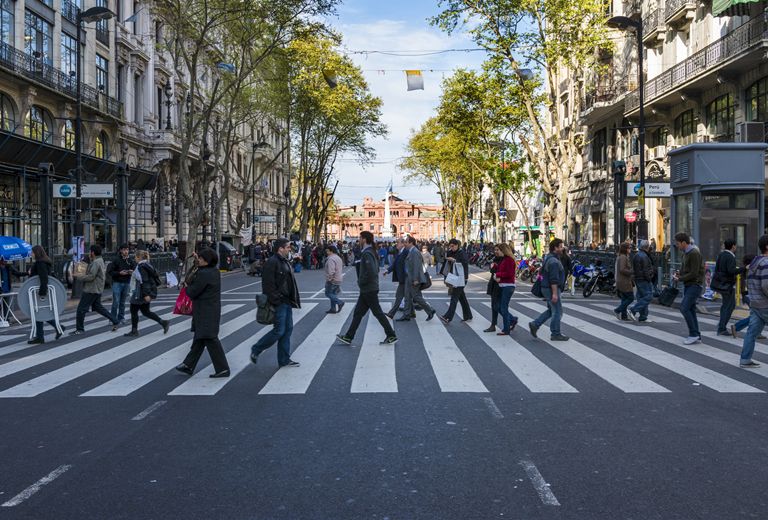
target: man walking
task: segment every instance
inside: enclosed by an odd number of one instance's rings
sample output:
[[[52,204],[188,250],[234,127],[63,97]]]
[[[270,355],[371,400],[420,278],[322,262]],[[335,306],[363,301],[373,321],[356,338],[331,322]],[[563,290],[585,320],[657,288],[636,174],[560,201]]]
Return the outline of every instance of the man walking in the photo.
[[[293,328],[293,321],[292,312],[294,308],[300,308],[300,299],[298,289],[291,266],[287,258],[290,249],[290,245],[287,239],[281,238],[275,240],[274,253],[267,261],[263,269],[262,282],[262,293],[268,296],[269,302],[275,309],[275,317],[273,329],[252,346],[250,358],[253,364],[257,364],[259,354],[277,342],[278,366],[283,367],[296,367],[300,364],[290,359],[290,340]]]
[[[90,310],[94,311],[108,319],[113,325],[112,330],[113,332],[117,330],[119,326],[118,320],[109,313],[104,307],[101,302],[101,298],[105,283],[105,266],[102,256],[101,258],[102,250],[99,245],[95,244],[90,247],[90,261],[85,274],[79,278],[84,282],[82,295],[76,311],[76,330],[70,333],[70,335],[79,335],[84,333],[84,321],[86,313]]]
[[[406,292],[407,290],[406,304],[403,316],[396,321],[409,321],[411,316],[415,316],[414,303],[427,313],[427,321],[431,320],[434,316],[436,312],[426,301],[422,295],[421,284],[426,283],[427,279],[426,269],[422,255],[416,240],[412,235],[407,238],[407,254],[405,262],[406,282]]]
[[[435,266],[436,274],[438,274],[442,266],[445,261],[445,251],[442,242],[437,242],[433,247],[432,252],[435,258]]]
[[[339,256],[337,246],[330,245],[326,247],[327,258],[325,264],[326,283],[325,288],[325,295],[329,298],[331,306],[327,313],[336,313],[341,311],[345,303],[337,297],[340,292],[340,288],[343,278],[343,264],[342,260]]]
[[[675,281],[682,281],[684,285],[683,296],[680,306],[680,311],[684,318],[688,327],[688,335],[683,342],[686,346],[702,342],[696,311],[696,304],[703,291],[705,268],[701,253],[697,247],[692,244],[690,236],[682,232],[675,235],[674,239],[677,249],[683,253],[681,269],[674,276]]]
[[[736,276],[742,273],[743,269],[738,267],[735,254],[736,248],[736,242],[732,239],[728,239],[724,241],[724,248],[717,258],[713,277],[710,283],[710,287],[721,294],[722,300],[720,315],[717,332],[718,335],[731,335],[728,329],[728,325],[735,306],[735,290]]]
[[[461,264],[463,269],[465,285],[468,279],[469,273],[468,259],[465,251],[461,247],[461,242],[454,238],[449,241],[447,257],[445,262],[449,267],[444,266],[441,270],[442,274],[447,274],[453,270],[453,265],[457,264]],[[448,310],[445,315],[441,315],[440,318],[443,322],[448,323],[453,319],[458,303],[461,303],[462,311],[463,321],[468,321],[472,320],[472,312],[465,294],[464,287],[453,287],[451,291],[451,297]]]
[[[131,276],[136,266],[136,262],[129,256],[129,247],[126,243],[120,246],[118,257],[110,264],[108,273],[111,277],[112,281],[112,296],[111,315],[122,325],[125,319],[125,301],[129,291]]]
[[[402,238],[398,238],[395,245],[397,254],[387,270],[382,273],[382,276],[392,273],[392,281],[398,283],[396,291],[395,300],[387,315],[390,319],[394,319],[403,299],[407,297],[406,288],[406,283],[405,262],[408,252],[405,246],[405,242]]]
[[[373,246],[373,234],[368,231],[361,231],[359,240],[361,249],[360,260],[358,266],[358,284],[360,292],[354,311],[352,321],[348,330],[345,334],[340,334],[336,336],[342,343],[350,345],[363,318],[369,310],[385,330],[386,338],[379,344],[392,345],[397,342],[396,334],[386,315],[381,308],[378,297],[379,287],[378,275],[379,271],[379,258]]]
[[[550,318],[551,341],[566,341],[570,338],[561,334],[560,325],[562,314],[561,294],[565,286],[565,271],[560,259],[564,245],[563,240],[556,238],[549,243],[549,254],[545,256],[541,270],[542,279],[541,284],[542,292],[547,304],[547,310],[529,324],[530,333],[535,337],[539,328]]]
[[[761,255],[755,257],[750,264],[747,271],[747,286],[749,297],[750,314],[748,330],[744,337],[743,346],[740,358],[740,368],[756,368],[761,366],[752,359],[755,347],[755,339],[760,335],[768,321],[768,235],[764,235],[759,239],[758,246]]]
[[[639,249],[632,262],[633,263],[634,279],[636,287],[636,303],[630,309],[629,318],[641,322],[648,322],[648,309],[653,297],[653,286],[654,270],[652,261],[649,255],[650,246],[649,242],[645,240],[641,240],[639,244]]]

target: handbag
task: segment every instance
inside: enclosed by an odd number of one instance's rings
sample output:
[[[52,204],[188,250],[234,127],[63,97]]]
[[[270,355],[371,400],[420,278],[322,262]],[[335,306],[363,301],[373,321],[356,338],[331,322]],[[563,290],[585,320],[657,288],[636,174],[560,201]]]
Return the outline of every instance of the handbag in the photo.
[[[190,297],[187,295],[186,288],[182,288],[177,299],[174,307],[173,314],[182,315],[193,315],[193,303]]]
[[[265,294],[259,294],[256,297],[257,312],[256,310],[256,320],[259,324],[268,325],[274,324],[275,320],[275,311],[274,306],[270,304],[268,296]]]
[[[533,284],[531,288],[531,292],[535,297],[540,298],[544,297],[542,289],[542,282],[543,278],[540,274],[536,280]]]
[[[670,286],[664,289],[661,293],[658,298],[658,303],[664,306],[671,307],[675,299],[679,293],[679,291],[676,287]]]
[[[425,282],[420,283],[420,290],[424,291],[425,290],[429,289],[432,285],[432,281],[430,276],[425,266],[424,268]]]
[[[461,275],[455,272],[458,268],[454,262],[454,266],[451,271],[445,277],[445,283],[449,288],[458,287],[463,287],[464,283],[463,272]]]

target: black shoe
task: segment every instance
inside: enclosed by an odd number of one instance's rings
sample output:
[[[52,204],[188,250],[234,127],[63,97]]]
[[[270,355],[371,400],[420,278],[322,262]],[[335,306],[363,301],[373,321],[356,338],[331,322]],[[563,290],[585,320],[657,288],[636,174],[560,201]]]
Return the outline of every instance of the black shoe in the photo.
[[[162,323],[163,331],[164,334],[167,334],[169,330],[169,327],[170,325],[168,320],[164,320]]]
[[[290,360],[286,363],[279,366],[282,367],[299,367],[300,365],[301,364],[292,360]]]
[[[495,326],[491,326],[488,328],[483,330],[483,332],[489,333],[497,331]]]
[[[529,330],[531,334],[535,339],[537,336],[538,327],[532,322],[530,322],[529,325]]]
[[[388,313],[390,312],[384,314],[390,319],[393,320],[395,319],[395,314],[397,313]]]
[[[345,304],[345,302],[341,302],[338,304],[338,308],[337,312],[341,312],[341,311]]]
[[[461,322],[465,322],[472,321],[473,317],[471,316],[467,318],[463,318],[461,321]]]
[[[225,378],[230,376],[230,371],[231,370],[228,369],[212,374],[209,375],[210,378]]]
[[[339,341],[347,345],[351,345],[352,339],[353,338],[347,337],[349,336],[339,334],[339,335],[336,336]]]
[[[380,345],[393,345],[398,342],[398,338],[395,336],[389,336],[386,338],[381,343],[380,341]]]
[[[139,335],[138,331],[136,329],[132,329],[131,331],[125,334],[124,335],[124,336],[129,337],[138,337]]]
[[[417,316],[415,312],[414,312],[410,314],[410,318],[416,318]]]
[[[43,344],[45,343],[44,339],[38,338],[33,338],[35,339],[28,340],[27,343],[30,344]]]
[[[177,366],[174,368],[178,371],[184,373],[188,375],[193,375],[194,370],[183,363],[182,363]]]
[[[434,309],[432,311],[428,313],[428,317],[427,317],[426,321],[430,321],[435,316],[436,312]]]
[[[250,359],[253,364],[257,364],[258,362],[258,358],[259,354],[253,353],[250,354]]]
[[[560,334],[556,335],[551,335],[550,340],[553,341],[568,341],[570,338],[567,336]]]
[[[332,308],[324,312],[327,314],[334,314],[338,312],[334,309]]]
[[[84,334],[84,330],[76,330],[68,334],[71,336],[80,335]]]
[[[402,316],[402,317],[396,319],[395,321],[400,322],[410,321],[411,318],[406,316]]]
[[[518,322],[518,320],[516,319],[512,321],[510,325],[510,332],[512,332],[515,328]]]
[[[63,334],[63,330],[64,332],[66,329],[62,324],[61,329],[62,332],[60,332],[56,331],[55,338],[57,340],[61,338]]]
[[[113,323],[113,325],[111,331],[114,332],[118,330],[119,328],[119,323]]]

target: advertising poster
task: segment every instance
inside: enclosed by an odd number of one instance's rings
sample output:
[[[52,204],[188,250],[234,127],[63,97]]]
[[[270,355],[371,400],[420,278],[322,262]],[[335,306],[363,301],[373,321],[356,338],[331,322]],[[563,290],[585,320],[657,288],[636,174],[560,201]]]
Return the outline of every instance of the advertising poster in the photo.
[[[714,299],[715,293],[710,287],[710,283],[715,270],[715,265],[716,265],[714,261],[706,261],[705,264],[705,272],[704,289],[703,298],[711,301]]]

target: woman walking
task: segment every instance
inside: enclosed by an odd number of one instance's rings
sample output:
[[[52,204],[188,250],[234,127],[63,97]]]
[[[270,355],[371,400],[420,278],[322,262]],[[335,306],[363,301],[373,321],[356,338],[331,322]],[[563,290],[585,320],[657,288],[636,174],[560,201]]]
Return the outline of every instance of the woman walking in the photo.
[[[194,336],[190,351],[183,362],[175,369],[186,374],[192,375],[204,349],[207,348],[213,364],[214,372],[210,378],[230,377],[230,371],[224,350],[218,337],[221,317],[221,286],[220,273],[217,267],[218,261],[218,255],[212,249],[206,248],[196,254],[198,269],[186,288],[187,294],[193,302],[192,329]]]
[[[497,244],[494,248],[494,259],[490,267],[490,277],[487,286],[486,292],[491,298],[491,303],[492,317],[490,327],[483,331],[488,333],[496,331],[498,321],[500,298],[501,300],[501,289],[496,279],[496,273],[500,263],[504,260],[504,256]]]
[[[149,261],[150,256],[147,250],[137,250],[135,254],[136,266],[131,276],[130,285],[130,300],[131,330],[124,336],[135,337],[139,336],[138,330],[139,312],[161,325],[165,334],[167,334],[169,329],[169,321],[160,319],[160,317],[150,310],[150,302],[157,297],[157,290],[160,283],[160,280],[156,271]]]
[[[29,276],[39,276],[39,283],[38,294],[42,299],[48,296],[48,283],[50,272],[54,264],[47,255],[43,247],[39,245],[32,247],[32,254],[34,261],[29,272]],[[39,321],[35,325],[35,338],[27,341],[28,344],[44,344],[44,323]],[[54,319],[46,322],[51,325],[56,331],[55,339],[59,339],[63,334],[56,329],[56,323]],[[65,330],[65,326],[61,325],[61,331]]]
[[[619,253],[616,260],[615,269],[616,291],[621,300],[619,306],[613,310],[618,320],[627,321],[629,317],[627,310],[630,304],[634,301],[633,282],[634,269],[630,260],[629,255],[631,245],[625,241],[619,248]]]
[[[496,270],[495,277],[500,289],[499,310],[503,320],[503,329],[496,335],[509,335],[518,322],[518,318],[509,311],[509,304],[515,289],[516,276],[516,264],[512,248],[507,243],[502,243],[497,246],[503,257]]]

